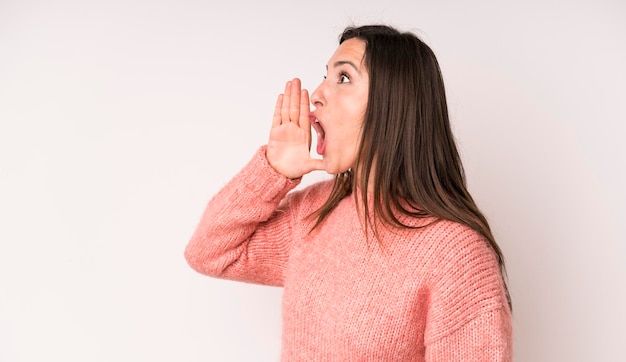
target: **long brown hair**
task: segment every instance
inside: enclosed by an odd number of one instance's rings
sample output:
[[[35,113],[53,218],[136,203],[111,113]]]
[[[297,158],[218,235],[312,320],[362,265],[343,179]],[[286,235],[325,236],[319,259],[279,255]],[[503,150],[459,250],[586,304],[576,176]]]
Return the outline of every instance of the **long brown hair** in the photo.
[[[377,239],[381,242],[376,224],[372,219],[382,221],[383,225],[401,228],[415,228],[401,222],[394,212],[417,218],[445,219],[466,225],[484,236],[495,253],[503,279],[506,274],[503,255],[497,244],[486,219],[475,203],[467,189],[463,168],[450,125],[444,85],[440,69],[434,53],[428,46],[412,33],[402,33],[395,29],[384,25],[370,25],[359,27],[347,27],[341,35],[339,43],[352,38],[357,38],[365,42],[364,61],[369,74],[369,90],[368,103],[363,123],[356,165],[352,170],[336,175],[331,193],[327,200],[312,216],[317,218],[313,229],[320,225],[342,199],[354,190],[360,190],[360,195],[354,193],[356,203],[361,196],[365,218],[365,227],[371,226]],[[371,178],[373,182],[372,198],[373,210],[368,206],[368,187]],[[511,303],[507,288],[507,297]]]

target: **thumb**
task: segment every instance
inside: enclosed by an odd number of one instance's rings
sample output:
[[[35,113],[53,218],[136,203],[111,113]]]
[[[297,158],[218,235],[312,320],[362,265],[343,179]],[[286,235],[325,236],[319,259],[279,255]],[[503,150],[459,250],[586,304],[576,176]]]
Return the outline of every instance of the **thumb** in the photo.
[[[324,162],[322,159],[318,159],[310,158],[310,159],[307,166],[311,171],[316,170],[324,170],[325,168]]]

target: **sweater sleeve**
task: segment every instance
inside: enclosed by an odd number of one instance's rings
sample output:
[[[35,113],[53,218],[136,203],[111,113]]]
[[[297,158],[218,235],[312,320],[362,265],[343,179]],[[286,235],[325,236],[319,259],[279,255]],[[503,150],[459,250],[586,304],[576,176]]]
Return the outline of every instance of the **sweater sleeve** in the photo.
[[[485,239],[473,230],[460,225],[449,224],[443,228],[446,241],[440,243],[439,255],[443,255],[435,265],[430,293],[430,297],[425,335],[426,361],[512,361],[512,322],[503,282],[495,255]]]
[[[505,362],[512,361],[511,333],[512,329],[510,315],[506,307],[485,312],[472,320],[451,334],[443,337],[428,346],[426,350],[426,361],[491,361]]]
[[[292,239],[291,225],[292,217],[288,203],[283,200],[289,191],[297,185],[300,180],[290,180],[275,172],[269,164],[265,155],[266,146],[262,146],[249,163],[211,199],[194,233],[185,250],[185,257],[190,266],[200,273],[215,277],[254,283],[281,286]]]

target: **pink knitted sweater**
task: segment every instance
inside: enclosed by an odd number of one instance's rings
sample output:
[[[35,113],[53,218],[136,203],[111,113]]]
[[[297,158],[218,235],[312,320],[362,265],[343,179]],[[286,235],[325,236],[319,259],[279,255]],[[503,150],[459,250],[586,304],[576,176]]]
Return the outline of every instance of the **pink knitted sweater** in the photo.
[[[371,234],[366,240],[353,197],[346,197],[317,229],[309,233],[313,222],[305,217],[326,201],[332,186],[332,182],[323,182],[289,193],[298,183],[275,172],[268,163],[263,146],[248,164],[211,200],[185,252],[188,263],[198,272],[215,277],[284,287],[283,310],[282,361],[510,361],[512,357],[512,336],[511,317],[495,256],[483,237],[466,226],[441,220],[422,229],[380,229],[382,247]]]

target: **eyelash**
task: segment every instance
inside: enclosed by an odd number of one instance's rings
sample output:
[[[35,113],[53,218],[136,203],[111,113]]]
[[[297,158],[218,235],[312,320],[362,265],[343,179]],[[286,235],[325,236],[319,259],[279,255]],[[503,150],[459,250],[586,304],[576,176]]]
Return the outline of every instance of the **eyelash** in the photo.
[[[340,81],[338,82],[339,84],[348,83],[351,81],[350,77],[347,73],[343,72],[341,72],[337,75],[339,75],[339,79]],[[325,76],[324,74],[323,79],[326,80],[327,78],[326,74]],[[347,80],[347,82],[344,82],[343,80],[344,76]]]
[[[343,72],[342,71],[339,75],[340,83],[347,83],[343,81],[344,77],[346,78],[348,83],[351,81],[351,80],[347,73]]]

